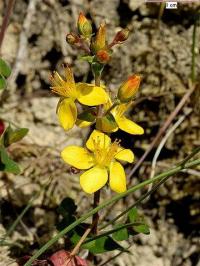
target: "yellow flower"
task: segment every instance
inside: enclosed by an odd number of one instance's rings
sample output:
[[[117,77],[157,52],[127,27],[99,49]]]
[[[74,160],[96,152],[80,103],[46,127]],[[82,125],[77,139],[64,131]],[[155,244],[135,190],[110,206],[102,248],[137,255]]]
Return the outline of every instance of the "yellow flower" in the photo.
[[[76,121],[77,117],[77,109],[75,103],[77,99],[81,104],[90,106],[94,106],[106,103],[108,98],[107,94],[103,88],[91,84],[83,83],[75,83],[74,78],[72,71],[69,67],[65,67],[65,74],[66,80],[63,80],[57,72],[54,72],[51,78],[51,90],[55,93],[62,97],[61,98],[58,104],[57,111],[58,116],[60,123],[65,130],[71,129],[74,125]]]
[[[80,184],[82,188],[85,192],[90,194],[95,192],[100,189],[106,184],[109,178],[109,184],[112,190],[118,193],[126,192],[126,178],[123,166],[117,160],[119,160],[127,162],[132,163],[134,159],[134,153],[129,149],[124,149],[119,146],[119,142],[113,142],[112,144],[110,137],[100,131],[94,130],[90,136],[86,143],[86,148],[75,146],[68,146],[61,152],[61,156],[65,162],[71,165],[76,168],[87,171],[83,173],[80,177]]]
[[[123,83],[120,87],[118,91],[118,98],[119,98],[121,102],[129,102],[134,97],[137,92],[138,91],[141,79],[141,76],[139,75],[133,75],[129,77],[128,80]]]
[[[130,134],[136,135],[140,135],[144,134],[144,129],[129,119],[126,118],[124,114],[130,106],[133,103],[129,102],[131,103],[126,103],[120,104],[113,108],[113,109],[111,112],[115,119],[116,123],[120,129]]]

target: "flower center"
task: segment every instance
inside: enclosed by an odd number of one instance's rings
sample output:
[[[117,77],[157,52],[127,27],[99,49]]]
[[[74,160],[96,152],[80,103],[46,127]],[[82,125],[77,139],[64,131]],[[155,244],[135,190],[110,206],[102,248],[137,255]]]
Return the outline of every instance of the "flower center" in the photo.
[[[53,75],[52,75],[50,79],[51,83],[51,89],[52,91],[60,96],[66,97],[68,98],[72,98],[74,101],[77,97],[77,92],[76,85],[73,83],[66,82],[66,81],[62,79],[60,75],[55,71]]]
[[[116,141],[109,145],[110,146],[104,146],[106,145],[99,142],[101,141],[96,141],[98,142],[94,142],[94,157],[97,165],[104,166],[104,167],[108,167],[112,161],[117,152],[119,148],[119,141]]]

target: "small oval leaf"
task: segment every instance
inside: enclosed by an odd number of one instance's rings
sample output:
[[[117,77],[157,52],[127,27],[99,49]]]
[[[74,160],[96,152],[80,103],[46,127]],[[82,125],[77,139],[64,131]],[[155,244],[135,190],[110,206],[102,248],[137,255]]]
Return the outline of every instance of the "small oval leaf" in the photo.
[[[11,70],[7,63],[2,59],[0,57],[0,74],[6,78],[10,76],[11,72]]]

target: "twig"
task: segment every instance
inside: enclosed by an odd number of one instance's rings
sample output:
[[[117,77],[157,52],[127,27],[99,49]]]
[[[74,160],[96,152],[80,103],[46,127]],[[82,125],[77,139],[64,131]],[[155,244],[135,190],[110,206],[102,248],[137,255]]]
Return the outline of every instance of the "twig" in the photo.
[[[164,146],[170,136],[178,127],[184,120],[186,116],[187,115],[182,115],[184,116],[181,116],[173,126],[168,130],[166,134],[163,138],[158,146],[158,147],[154,155],[152,162],[152,168],[150,176],[151,179],[155,174],[155,170],[157,161],[162,149],[163,149]],[[192,112],[191,111],[189,112],[188,113],[188,114]]]
[[[199,20],[198,15],[198,11],[196,15],[197,17],[195,19],[193,28],[192,41],[192,50],[191,48],[192,54],[192,59],[191,72],[191,76],[192,82],[195,82],[196,78],[195,67],[196,51],[195,52],[196,46],[196,36],[197,30],[198,18]]]
[[[178,104],[174,110],[169,116],[163,125],[158,132],[156,136],[151,143],[149,147],[145,152],[142,157],[141,157],[133,168],[130,172],[128,176],[129,179],[130,177],[129,186],[131,183],[131,178],[132,176],[140,166],[143,162],[147,156],[151,151],[171,124],[173,120],[177,115],[183,107],[194,91],[195,89],[195,87],[192,83],[191,86],[189,90],[187,91]]]
[[[158,147],[154,155],[152,162],[152,167],[150,177],[151,179],[155,174],[155,170],[157,161],[162,149],[163,149],[164,146],[170,136],[179,126],[184,120],[186,116],[190,113],[191,113],[191,109],[186,115],[182,115],[172,127],[168,130],[166,134],[163,138],[158,146]],[[150,191],[152,189],[153,183],[149,185],[148,191]]]
[[[3,41],[5,34],[6,28],[7,28],[10,17],[15,3],[15,0],[9,0],[6,10],[2,25],[0,33],[0,52],[1,54],[1,49]]]

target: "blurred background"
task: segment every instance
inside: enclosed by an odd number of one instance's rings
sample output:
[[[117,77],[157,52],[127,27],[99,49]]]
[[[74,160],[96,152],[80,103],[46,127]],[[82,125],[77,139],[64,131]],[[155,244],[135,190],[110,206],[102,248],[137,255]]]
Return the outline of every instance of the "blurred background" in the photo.
[[[127,26],[131,29],[131,37],[121,46],[115,47],[112,59],[104,71],[103,81],[113,92],[131,73],[138,73],[144,77],[133,108],[130,113],[131,118],[145,129],[144,136],[132,136],[120,131],[114,137],[122,139],[122,146],[133,149],[137,161],[147,149],[161,127],[189,88],[188,82],[191,77],[193,29],[197,19],[196,15],[200,7],[200,2],[178,4],[178,9],[172,10],[162,8],[160,3],[145,3],[139,0],[70,0],[17,0],[2,44],[1,55],[12,67],[12,73],[9,79],[7,91],[0,94],[0,117],[21,127],[29,127],[29,133],[22,141],[11,146],[9,151],[14,159],[20,164],[22,170],[21,175],[1,174],[0,185],[1,208],[0,223],[0,238],[36,193],[41,192],[18,225],[10,238],[11,242],[21,244],[0,247],[0,266],[16,265],[15,258],[31,254],[40,246],[50,239],[56,232],[55,225],[58,220],[57,207],[63,198],[68,196],[77,200],[79,215],[89,208],[93,198],[81,192],[78,175],[71,173],[68,167],[60,158],[61,149],[70,144],[82,145],[89,133],[89,129],[75,128],[67,133],[59,126],[55,112],[58,98],[49,91],[49,75],[55,69],[62,74],[62,63],[70,63],[73,67],[76,81],[93,81],[88,64],[78,59],[79,52],[65,42],[66,34],[75,29],[79,12],[83,11],[94,23],[94,29],[103,21],[107,23],[108,38],[110,42],[118,30]],[[145,203],[138,207],[149,223],[151,230],[150,236],[140,236],[134,239],[131,249],[132,254],[123,254],[106,265],[169,266],[199,266],[198,260],[199,253],[198,234],[200,220],[198,200],[200,172],[196,169],[182,173],[169,180]],[[176,129],[172,131],[160,153],[154,173],[159,173],[180,161],[196,147],[200,144],[199,115],[199,101],[198,92],[193,94],[173,121],[172,125],[182,116],[182,121]],[[133,175],[132,185],[149,178],[152,171],[152,160],[157,148],[155,146],[142,165]],[[112,219],[119,212],[139,197],[145,190],[136,193],[107,213],[107,219]],[[200,28],[197,24],[195,56],[196,62],[196,81],[199,82],[200,68]],[[0,24],[1,26],[8,0],[2,0],[0,4]],[[100,262],[118,253],[112,252],[100,256]],[[102,196],[106,198],[114,194],[106,188]],[[61,240],[51,251],[55,251],[64,245]],[[50,181],[46,189],[42,191],[42,186]]]

